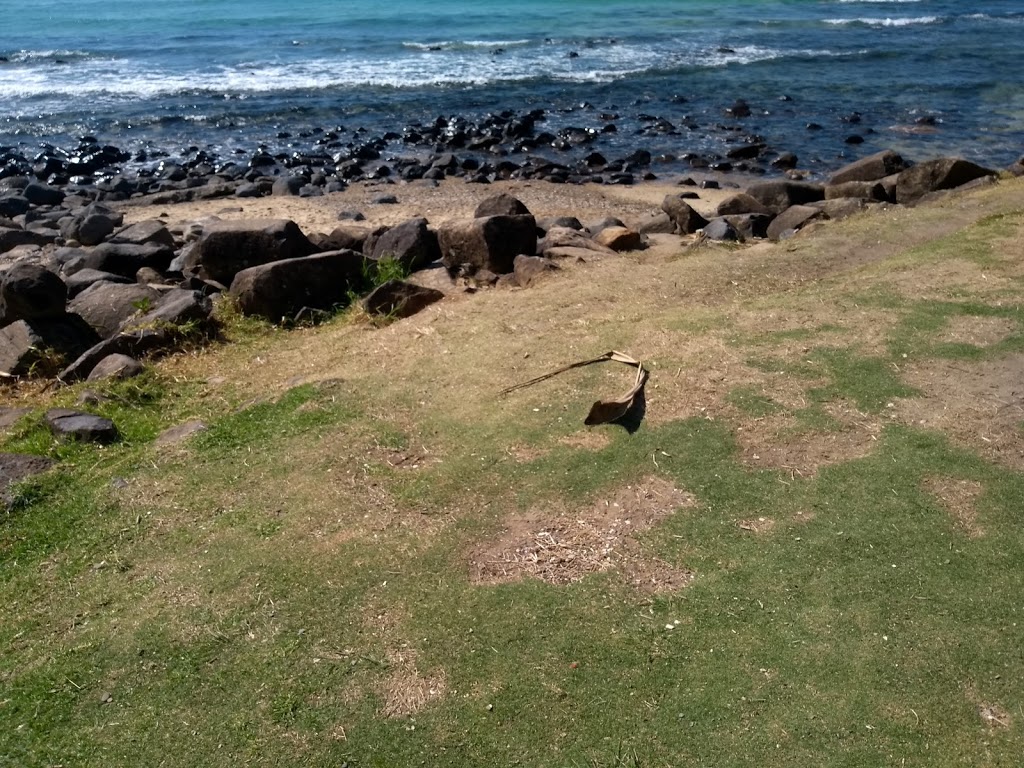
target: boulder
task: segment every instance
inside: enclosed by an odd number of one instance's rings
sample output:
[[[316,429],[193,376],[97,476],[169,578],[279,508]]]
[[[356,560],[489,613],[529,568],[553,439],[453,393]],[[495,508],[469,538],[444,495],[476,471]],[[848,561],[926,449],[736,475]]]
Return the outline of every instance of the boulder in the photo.
[[[365,252],[364,245],[372,231],[368,227],[355,225],[339,225],[329,234],[315,234],[309,236],[310,241],[314,243],[321,251],[350,250]]]
[[[0,372],[15,376],[45,376],[54,374],[69,360],[75,359],[99,340],[98,336],[86,322],[76,315],[69,314],[56,319],[26,321],[22,319],[0,329]]]
[[[271,189],[271,194],[275,196],[296,196],[307,183],[306,179],[300,176],[286,176],[276,179],[273,183]]]
[[[0,326],[19,320],[40,320],[60,317],[64,314],[68,293],[67,285],[55,274],[37,264],[25,262],[16,265],[4,272],[0,280]]]
[[[513,196],[506,193],[500,193],[486,198],[478,204],[473,214],[474,218],[480,218],[492,216],[509,216],[530,215],[530,211],[523,203]]]
[[[121,333],[101,341],[85,350],[57,375],[59,380],[69,383],[86,378],[100,361],[112,354],[122,354],[137,358],[141,358],[147,355],[173,348],[177,341],[177,336],[168,327],[159,327]]]
[[[703,230],[705,236],[708,240],[727,242],[741,241],[742,237],[736,228],[725,217],[717,217],[707,223]]]
[[[444,298],[444,293],[438,290],[399,280],[389,280],[379,286],[363,299],[361,305],[365,311],[371,314],[397,318],[404,318],[416,314],[431,304]]]
[[[97,282],[79,293],[68,303],[68,309],[82,317],[96,332],[102,338],[109,338],[118,332],[126,321],[139,314],[150,311],[160,297],[159,293],[150,287],[132,283]]]
[[[616,252],[634,251],[643,248],[643,242],[640,233],[626,227],[608,227],[603,229],[593,237],[595,242]]]
[[[109,272],[133,279],[140,268],[149,267],[163,272],[167,270],[174,255],[172,249],[166,246],[152,243],[142,244],[120,243],[104,243],[86,252],[81,267]]]
[[[767,233],[769,238],[774,241],[785,239],[797,231],[807,223],[813,220],[824,217],[823,211],[816,207],[800,205],[796,205],[789,208],[774,219],[768,227]]]
[[[611,227],[626,227],[625,223],[618,218],[609,216],[604,218],[590,221],[586,224],[586,228],[593,238],[604,230]]]
[[[897,179],[896,190],[896,202],[903,204],[913,203],[930,192],[953,189],[980,178],[998,175],[995,171],[960,158],[939,158],[920,163],[900,173]]]
[[[61,189],[45,184],[37,182],[31,182],[22,190],[22,194],[32,205],[45,206],[58,206],[65,200],[65,194]]]
[[[844,219],[862,211],[867,207],[869,201],[859,198],[833,198],[813,204],[812,206],[824,212],[825,218],[836,221]]]
[[[277,261],[259,265],[240,271],[231,284],[230,293],[235,296],[243,313],[262,317],[272,322],[279,322],[284,318],[292,318],[303,308],[327,310],[345,302],[349,292],[362,278],[365,262],[363,255],[351,250],[340,250],[320,254]]]
[[[536,256],[518,255],[514,261],[514,273],[517,284],[523,287],[528,287],[541,277],[559,269],[552,259]]]
[[[88,381],[108,380],[108,379],[121,380],[134,377],[140,375],[144,369],[143,364],[129,356],[121,354],[111,354],[99,361],[89,374],[87,378]]]
[[[558,227],[553,227],[545,235],[537,244],[536,253],[543,255],[556,248],[563,248],[567,247],[584,249],[608,255],[613,255],[614,251],[596,241],[584,232],[573,229]]]
[[[719,216],[724,216],[744,214],[770,214],[771,212],[768,208],[755,198],[745,193],[739,193],[729,197],[724,200],[717,206],[716,211]]]
[[[583,225],[576,217],[570,216],[556,216],[554,217],[547,217],[537,220],[537,226],[540,231],[546,233],[550,230],[557,227],[578,230],[584,229]]]
[[[745,240],[756,238],[766,238],[769,225],[774,218],[767,214],[747,213],[746,214],[726,215],[725,219],[736,231],[740,235],[740,239]]]
[[[13,227],[4,227],[0,226],[0,254],[8,252],[17,247],[25,245],[31,245],[40,246],[45,245],[53,241],[53,237],[44,233]]]
[[[406,221],[390,229],[375,240],[372,252],[369,256],[376,261],[388,258],[395,260],[408,272],[417,270],[441,258],[437,235],[428,228],[426,218],[415,218]]]
[[[118,439],[119,433],[114,423],[109,419],[91,414],[60,408],[48,410],[44,415],[44,419],[52,434],[59,439],[65,441],[80,441],[104,444],[112,443]]]
[[[675,233],[684,235],[691,234],[703,228],[708,224],[708,220],[699,214],[678,195],[667,195],[662,202],[662,210],[667,214],[674,224]]]
[[[101,282],[106,282],[120,284],[129,284],[133,281],[126,277],[107,272],[86,268],[75,272],[65,277],[65,281],[69,298],[73,298],[94,284]]]
[[[293,221],[282,219],[247,219],[243,220],[213,222],[207,226],[185,262],[185,271],[196,274],[203,279],[211,279],[229,286],[236,274],[251,267],[278,261],[309,256],[317,250]]]
[[[11,218],[27,213],[30,208],[30,203],[23,195],[0,195],[0,217]]]
[[[513,269],[514,257],[521,254],[534,255],[537,247],[536,225],[533,215],[504,216],[500,215],[447,222],[438,229],[438,238],[444,264],[451,271],[459,270],[470,274],[482,268],[498,274],[510,273]]]
[[[153,308],[136,317],[129,318],[120,328],[121,333],[154,328],[168,329],[175,336],[192,335],[197,332],[205,332],[210,325],[213,308],[211,299],[203,291],[178,288],[165,292],[159,299]]]
[[[855,198],[863,200],[870,200],[880,202],[885,202],[889,200],[885,187],[880,181],[850,181],[837,184],[830,184],[825,187],[825,200],[848,198]]]
[[[173,249],[175,245],[173,234],[169,231],[164,223],[158,219],[148,219],[128,226],[114,233],[108,240],[112,243],[127,243],[139,245],[150,244],[165,246]]]
[[[837,170],[829,180],[829,185],[837,185],[849,182],[872,182],[900,172],[907,168],[907,164],[900,155],[890,150],[885,150],[853,162]]]
[[[747,194],[763,205],[768,212],[778,214],[795,205],[801,205],[822,200],[825,196],[823,185],[804,182],[799,182],[783,180],[774,180],[753,184],[748,188]]]

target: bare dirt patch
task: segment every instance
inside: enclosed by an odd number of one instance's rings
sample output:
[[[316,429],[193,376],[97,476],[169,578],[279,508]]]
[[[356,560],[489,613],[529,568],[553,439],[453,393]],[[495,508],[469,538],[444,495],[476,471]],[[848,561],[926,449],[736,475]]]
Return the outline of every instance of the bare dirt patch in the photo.
[[[760,517],[738,521],[737,525],[742,530],[757,534],[765,534],[771,531],[776,526],[776,522],[773,518]]]
[[[561,438],[559,442],[570,447],[593,451],[598,451],[604,449],[611,443],[611,439],[607,433],[591,429],[587,429]]]
[[[497,540],[478,547],[471,554],[472,580],[478,584],[501,584],[534,577],[551,584],[566,584],[580,581],[590,574],[619,569],[627,581],[641,588],[656,590],[683,585],[692,578],[692,573],[652,560],[644,560],[635,536],[681,508],[694,506],[695,502],[692,496],[675,488],[661,478],[649,478],[641,482],[624,488],[580,514],[545,511],[513,517]]]
[[[421,711],[430,704],[443,698],[447,691],[447,678],[442,669],[431,670],[427,675],[420,671],[419,655],[415,647],[401,638],[399,617],[394,610],[385,610],[378,613],[371,613],[366,622],[373,636],[384,645],[387,662],[387,673],[377,686],[377,691],[382,701],[378,711],[381,715],[394,718],[411,716]]]
[[[979,525],[976,503],[984,488],[979,482],[940,476],[933,476],[924,479],[922,486],[925,491],[932,495],[947,512],[958,528],[973,539],[984,535],[984,529]]]
[[[1012,715],[1004,708],[998,704],[985,699],[973,685],[968,685],[965,692],[966,697],[975,707],[983,723],[991,729],[1008,728],[1013,724]]]
[[[959,316],[952,319],[939,340],[946,342],[968,344],[980,347],[992,346],[1003,341],[1017,330],[1017,323],[1007,318]]]
[[[1024,469],[1024,354],[1016,354],[1000,359],[974,363],[934,360],[906,367],[902,374],[906,383],[922,392],[923,396],[895,401],[895,412],[901,421],[921,428],[944,431],[955,442],[1013,469]]]

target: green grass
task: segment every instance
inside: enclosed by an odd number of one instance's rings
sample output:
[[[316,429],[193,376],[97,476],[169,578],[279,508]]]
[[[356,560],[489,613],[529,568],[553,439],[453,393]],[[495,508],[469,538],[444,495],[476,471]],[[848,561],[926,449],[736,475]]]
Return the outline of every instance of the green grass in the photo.
[[[417,369],[415,382],[395,382],[387,371],[266,393],[243,378],[213,391],[202,377],[175,379],[159,374],[97,387],[102,398],[89,409],[115,419],[124,439],[109,447],[56,443],[39,421],[45,407],[73,404],[83,385],[47,399],[4,438],[3,449],[52,456],[62,463],[49,473],[19,485],[0,529],[0,766],[481,766],[864,766],[1013,766],[1024,752],[1024,659],[1019,642],[1024,619],[1024,475],[938,433],[889,422],[889,402],[921,396],[903,378],[904,363],[956,356],[965,366],[1020,352],[1017,333],[975,353],[941,341],[954,317],[1020,319],[1014,302],[999,306],[981,295],[925,302],[858,285],[855,292],[827,285],[844,309],[870,296],[897,318],[874,351],[835,344],[839,320],[792,332],[737,335],[729,341],[765,380],[722,391],[729,409],[645,424],[635,434],[607,425],[590,449],[563,440],[579,433],[591,391],[608,387],[607,371],[587,370],[477,411],[436,369]],[[636,590],[614,569],[559,586],[528,578],[491,584],[473,581],[474,555],[517,516],[576,519],[651,476],[693,495],[695,502],[634,537],[631,552],[651,566],[693,571],[689,587],[653,594]],[[846,429],[830,405],[846,402],[881,426],[868,454],[800,475],[743,463],[739,428],[769,416],[792,417],[785,439]],[[896,260],[901,269],[967,243],[979,259],[1019,221],[1005,216]],[[967,534],[926,484],[935,478],[975,483],[978,536]],[[291,343],[283,331],[228,316],[225,332],[243,357]],[[194,417],[209,427],[179,447],[158,450],[152,442],[164,428]],[[424,698],[424,706],[395,718],[383,713],[395,689]],[[801,392],[807,405],[786,408],[770,387],[776,376]],[[774,312],[803,306],[809,297],[801,292],[774,297]],[[387,461],[392,453],[426,454],[416,468]],[[725,326],[703,309],[699,325],[709,334]],[[763,518],[773,524],[758,534],[740,524]],[[430,406],[434,387],[454,402]],[[528,459],[513,458],[511,446],[529,447]],[[785,348],[796,338],[804,350],[796,358]],[[676,369],[668,352],[657,369]]]

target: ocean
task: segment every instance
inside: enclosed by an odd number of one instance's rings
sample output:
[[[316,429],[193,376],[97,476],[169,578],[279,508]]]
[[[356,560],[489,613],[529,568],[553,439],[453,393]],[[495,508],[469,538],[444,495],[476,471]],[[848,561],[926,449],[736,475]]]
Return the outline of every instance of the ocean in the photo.
[[[221,154],[248,151],[259,145],[285,151],[300,136],[324,130],[376,136],[452,114],[474,119],[495,111],[545,109],[544,131],[575,128],[596,133],[613,122],[588,148],[612,154],[643,148],[670,162],[689,153],[719,153],[739,136],[799,155],[802,167],[822,171],[877,149],[895,148],[913,159],[951,153],[1000,167],[1024,154],[1024,8],[1019,0],[664,0],[653,2],[617,0],[432,0],[307,0],[150,0],[36,0],[24,4],[6,0],[0,39],[0,145],[30,149],[44,143],[68,147],[87,134],[128,149],[158,146],[172,153],[196,146]],[[749,104],[750,115],[740,120],[726,112],[739,99]]]

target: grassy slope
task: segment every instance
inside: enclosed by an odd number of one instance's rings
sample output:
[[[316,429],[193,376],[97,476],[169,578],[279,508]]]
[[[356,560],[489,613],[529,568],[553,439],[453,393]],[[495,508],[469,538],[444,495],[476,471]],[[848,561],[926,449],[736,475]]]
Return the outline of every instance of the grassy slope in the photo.
[[[949,372],[1022,371],[1024,186],[1015,183],[915,211],[856,218],[780,247],[643,255],[578,266],[530,291],[451,299],[413,319],[378,329],[343,317],[318,329],[282,332],[236,322],[236,343],[166,362],[140,382],[117,385],[97,410],[115,417],[127,438],[107,449],[53,445],[31,416],[7,437],[5,448],[60,456],[62,468],[21,488],[17,506],[0,525],[0,765],[185,765],[861,766],[1017,766],[1024,751],[1024,539],[1020,401],[1003,391],[998,420],[984,403],[950,399]],[[635,554],[654,566],[694,572],[691,586],[653,593],[632,587],[615,568],[560,585],[529,578],[482,584],[474,580],[474,557],[515,518],[574,519],[652,476],[666,480],[697,500],[636,537]],[[501,399],[502,386],[614,346],[650,363],[647,421],[637,433],[579,426],[593,396],[625,390],[630,374],[610,368],[579,371]],[[160,428],[198,417],[212,428],[180,447],[154,448]],[[34,407],[74,401],[75,391],[25,395]],[[933,484],[972,491],[953,514]]]

